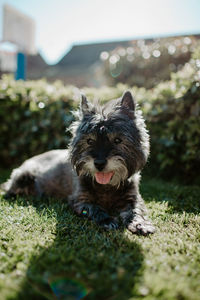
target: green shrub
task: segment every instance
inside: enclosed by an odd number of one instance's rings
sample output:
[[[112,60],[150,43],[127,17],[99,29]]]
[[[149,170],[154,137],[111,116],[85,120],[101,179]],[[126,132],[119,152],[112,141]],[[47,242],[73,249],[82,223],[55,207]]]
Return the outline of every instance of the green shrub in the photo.
[[[199,182],[200,177],[198,171],[200,168],[200,50],[197,49],[189,63],[186,64],[182,70],[176,73],[172,74],[170,81],[160,84],[155,88],[152,91],[150,102],[150,106],[146,115],[151,136],[151,164],[155,166],[157,170],[161,171],[163,175],[172,176],[177,176],[189,182],[194,181]]]
[[[164,174],[168,176],[175,175],[184,178],[188,181],[191,181],[199,176],[198,171],[200,168],[200,95],[199,82],[194,82],[191,87],[183,97],[175,99],[170,99],[166,102],[158,101],[155,102],[155,108],[153,111],[153,115],[149,116],[148,120],[151,136],[151,159],[162,172]]]
[[[65,132],[72,120],[72,116],[71,111],[73,107],[72,96],[72,88],[65,88],[58,82],[53,85],[50,85],[43,80],[37,81],[29,81],[25,82],[21,81],[16,82],[16,81],[9,77],[4,77],[0,83],[0,120],[1,118],[0,136],[1,167],[7,167],[12,166],[35,154],[41,153],[53,148],[65,148],[69,140],[69,133]]]

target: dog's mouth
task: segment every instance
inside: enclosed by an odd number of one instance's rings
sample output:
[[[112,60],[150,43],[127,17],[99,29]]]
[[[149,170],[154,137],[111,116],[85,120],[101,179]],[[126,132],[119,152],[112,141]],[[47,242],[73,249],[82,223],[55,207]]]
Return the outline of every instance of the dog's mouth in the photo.
[[[112,171],[110,172],[96,172],[95,174],[95,178],[97,182],[97,183],[102,184],[108,184],[111,180],[111,179],[114,174],[114,172]]]

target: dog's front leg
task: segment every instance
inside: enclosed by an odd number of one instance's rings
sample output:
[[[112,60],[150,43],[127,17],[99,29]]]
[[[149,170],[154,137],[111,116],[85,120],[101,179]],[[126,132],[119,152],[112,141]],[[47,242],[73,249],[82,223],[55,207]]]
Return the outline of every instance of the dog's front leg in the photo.
[[[82,202],[76,202],[74,205],[74,209],[77,215],[90,219],[95,222],[102,227],[107,230],[112,229],[116,229],[118,228],[118,224],[115,218],[112,217],[108,215],[108,213],[104,211],[101,207],[97,205],[92,203]]]
[[[145,206],[144,201],[140,195],[139,194],[136,196],[134,195],[131,200],[130,195],[128,200],[129,204],[120,212],[120,216],[122,219],[123,223],[128,229],[130,232],[142,235],[147,235],[155,232],[155,228],[150,221],[147,216],[147,211]]]

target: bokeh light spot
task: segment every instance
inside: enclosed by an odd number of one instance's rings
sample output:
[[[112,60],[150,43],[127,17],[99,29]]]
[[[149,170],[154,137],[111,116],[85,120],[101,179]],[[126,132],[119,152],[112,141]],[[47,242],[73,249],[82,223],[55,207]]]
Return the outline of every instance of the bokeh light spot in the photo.
[[[39,102],[38,105],[39,108],[43,109],[45,106],[44,102]]]
[[[192,44],[191,43],[191,39],[189,37],[185,37],[183,40],[186,45]]]
[[[108,59],[109,55],[109,53],[105,51],[103,51],[102,53],[101,51],[100,58],[100,59],[104,61]]]
[[[133,47],[128,47],[126,50],[126,51],[128,55],[132,55],[134,52],[134,51]]]
[[[115,78],[119,76],[122,72],[123,68],[122,64],[120,62],[119,60],[119,62],[113,65],[110,65],[110,73],[113,78]]]
[[[168,48],[168,52],[171,56],[172,55],[176,52],[176,47],[175,46],[171,44],[171,46],[170,44]]]
[[[197,59],[196,61],[196,65],[199,69],[200,67],[200,59]]]
[[[87,289],[83,284],[76,280],[67,278],[58,278],[50,280],[49,279],[49,284],[53,292],[58,299],[63,299],[78,300],[82,299],[88,294],[88,290]]]
[[[187,53],[188,51],[188,47],[187,46],[183,46],[181,49],[182,54],[183,53]]]
[[[151,56],[149,52],[145,51],[145,53],[144,51],[142,55],[144,59],[149,59],[150,57]]]
[[[132,62],[134,59],[135,58],[131,55],[127,55],[127,57],[126,57],[129,62]]]
[[[119,60],[121,58],[117,55],[112,55],[109,60],[110,64],[116,64]]]
[[[118,50],[118,54],[123,57],[124,56],[126,55],[126,50],[123,48],[121,48]]]
[[[159,50],[154,50],[153,52],[153,56],[156,58],[160,57],[161,53]]]

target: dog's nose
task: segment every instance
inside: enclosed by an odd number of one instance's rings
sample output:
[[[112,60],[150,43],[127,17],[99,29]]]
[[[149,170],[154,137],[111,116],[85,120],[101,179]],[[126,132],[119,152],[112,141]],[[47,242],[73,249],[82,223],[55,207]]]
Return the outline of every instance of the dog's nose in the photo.
[[[105,166],[107,162],[107,160],[103,159],[95,159],[94,162],[95,167],[100,171],[102,171]]]

